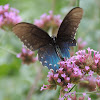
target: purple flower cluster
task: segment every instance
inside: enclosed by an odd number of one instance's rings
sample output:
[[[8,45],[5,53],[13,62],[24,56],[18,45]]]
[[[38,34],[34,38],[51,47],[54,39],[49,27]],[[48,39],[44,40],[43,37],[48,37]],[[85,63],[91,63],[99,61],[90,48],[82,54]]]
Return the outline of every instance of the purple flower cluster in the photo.
[[[38,60],[37,56],[36,58],[34,52],[30,51],[30,50],[23,47],[22,50],[22,52],[18,54],[17,55],[18,58],[22,59],[22,61],[24,64],[28,64],[28,65],[32,63],[33,63]]]
[[[9,8],[9,4],[7,4],[3,6],[1,4],[0,9],[0,28],[4,29],[5,25],[6,26],[10,28],[14,26],[12,25],[14,25],[20,22],[21,21],[21,17],[17,14],[19,14],[19,11],[17,9],[10,7]]]
[[[72,92],[74,93],[70,93],[64,94],[66,95],[62,98],[63,97],[59,97],[59,100],[65,100],[63,99],[72,100],[91,100],[91,98],[90,97],[86,98],[85,95],[86,97],[86,93],[83,93],[81,97],[77,97],[75,93],[77,92]],[[69,96],[69,97],[68,98],[68,96]]]
[[[46,31],[50,31],[48,30],[52,29],[52,33],[54,36],[58,34],[57,33],[58,28],[60,25],[62,21],[60,18],[60,15],[53,15],[53,12],[51,11],[49,11],[49,15],[48,16],[45,12],[44,14],[40,16],[40,19],[35,19],[34,24],[43,29]]]
[[[65,94],[66,91],[68,94],[69,88],[70,90],[73,86],[73,84],[76,84],[86,81],[86,80],[90,82],[93,81],[93,82],[89,84],[91,86],[92,83],[95,82],[95,85],[93,90],[97,89],[96,88],[96,84],[98,89],[99,87],[100,89],[100,76],[97,76],[96,82],[94,79],[96,78],[92,78],[95,76],[93,76],[94,72],[99,75],[100,75],[100,53],[92,49],[88,48],[86,49],[88,50],[81,50],[77,52],[76,51],[76,56],[74,56],[69,59],[66,60],[68,61],[61,61],[60,63],[60,67],[56,74],[53,70],[50,72],[49,72],[47,77],[49,77],[48,81],[49,83],[49,85],[43,85],[43,88],[42,86],[41,90],[48,89],[56,89],[56,88],[58,84],[61,88],[61,94]],[[82,100],[84,100],[83,98]]]
[[[80,81],[79,85],[81,89],[82,86],[82,88],[87,89],[90,91],[96,91],[96,78],[93,76],[89,77],[91,76],[87,76],[83,77],[84,78]],[[82,82],[82,80],[83,80],[83,81]]]
[[[91,100],[91,98],[86,96],[86,93],[82,93],[82,96],[78,96],[77,97],[76,92],[70,92],[72,93],[68,93],[63,96],[65,97],[61,97],[60,95],[59,100]]]

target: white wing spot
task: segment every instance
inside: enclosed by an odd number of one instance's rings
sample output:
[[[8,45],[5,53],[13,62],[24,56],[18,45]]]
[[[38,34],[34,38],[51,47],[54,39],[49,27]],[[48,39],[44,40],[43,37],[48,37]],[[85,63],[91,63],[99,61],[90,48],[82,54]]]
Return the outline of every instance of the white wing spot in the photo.
[[[76,32],[78,29],[77,27]]]
[[[26,42],[27,42],[27,40],[23,40]]]
[[[30,45],[30,49],[33,49],[32,45],[31,47]]]
[[[44,58],[42,57],[41,57],[42,59]]]
[[[31,45],[29,43],[26,45]]]
[[[21,37],[24,38],[24,36]]]
[[[40,63],[42,64],[41,60]]]
[[[50,67],[52,64],[49,64]]]
[[[47,63],[47,61],[44,61],[44,63]]]
[[[53,66],[56,67],[56,64]]]
[[[76,27],[74,27],[74,30],[76,30]]]

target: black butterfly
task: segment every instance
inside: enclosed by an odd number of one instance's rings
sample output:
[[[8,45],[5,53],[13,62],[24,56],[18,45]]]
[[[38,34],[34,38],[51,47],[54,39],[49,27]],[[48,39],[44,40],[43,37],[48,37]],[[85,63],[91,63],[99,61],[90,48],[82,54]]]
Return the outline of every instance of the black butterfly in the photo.
[[[72,46],[76,46],[76,40],[74,38],[76,32],[76,28],[77,29],[81,19],[82,19],[83,12],[82,8],[77,7],[73,9],[65,16],[65,17],[63,21],[60,26],[59,30],[58,31],[57,37],[51,37],[44,31],[38,27],[32,24],[23,22],[17,24],[13,27],[13,31],[21,40],[27,47],[28,48],[33,51],[36,50],[38,50],[38,55],[39,61],[41,61],[43,66],[47,66],[49,69],[53,69],[56,72],[57,69],[59,69],[59,65],[58,63],[61,59],[62,61],[65,56],[66,58],[70,57],[69,51],[69,47]]]

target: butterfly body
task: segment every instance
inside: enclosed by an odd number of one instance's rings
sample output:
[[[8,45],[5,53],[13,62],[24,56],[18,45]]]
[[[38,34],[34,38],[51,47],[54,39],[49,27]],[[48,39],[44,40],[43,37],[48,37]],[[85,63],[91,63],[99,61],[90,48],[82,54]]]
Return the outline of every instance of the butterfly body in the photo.
[[[55,37],[51,37],[52,40],[50,44],[51,45],[53,46],[56,53],[57,53],[58,57],[60,57],[61,60],[64,60],[64,57],[62,57],[62,54],[60,50],[59,44],[57,44],[56,40],[57,42],[57,38]]]
[[[38,58],[40,62],[42,62],[43,67],[44,66],[46,66],[50,69],[52,69],[56,72],[57,69],[59,69],[59,64],[57,63],[65,58],[63,57],[68,58],[70,57],[69,48],[71,46],[76,46],[76,40],[74,38],[75,34],[81,19],[82,19],[83,12],[82,8],[77,7],[73,9],[65,16],[65,17],[63,21],[60,26],[59,30],[58,31],[57,37],[51,37],[46,33],[48,32],[46,32],[35,25],[28,23],[23,22],[19,23],[13,27],[13,31],[21,40],[27,47],[28,48],[33,51],[36,50],[38,50]]]

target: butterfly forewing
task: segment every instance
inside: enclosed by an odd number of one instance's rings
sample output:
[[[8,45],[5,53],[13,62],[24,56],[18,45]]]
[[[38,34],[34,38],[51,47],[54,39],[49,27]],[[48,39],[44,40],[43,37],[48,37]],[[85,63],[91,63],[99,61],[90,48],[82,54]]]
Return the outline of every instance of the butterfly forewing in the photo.
[[[19,37],[24,44],[25,46],[26,44],[27,48],[31,49],[32,50],[36,50],[50,43],[51,39],[51,37],[49,37],[49,35],[44,31],[36,26],[35,25],[23,22],[21,23],[16,24],[13,28],[13,32]]]
[[[72,9],[65,17],[63,21],[60,26],[59,31],[58,29],[57,40],[58,44],[62,41],[66,42],[70,41],[68,42],[73,42],[75,34],[81,19],[82,19],[83,13],[83,12],[82,8],[77,7],[73,9]]]

